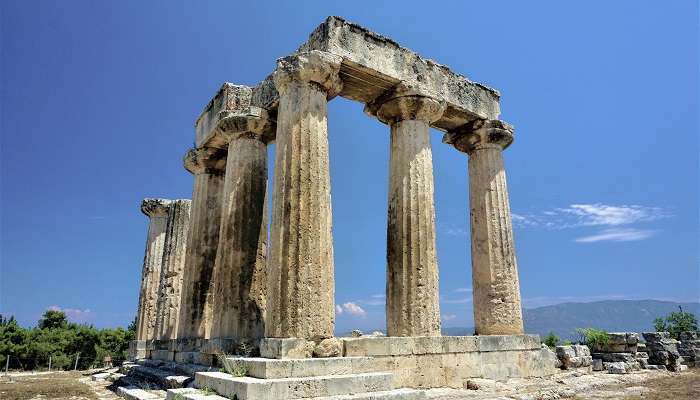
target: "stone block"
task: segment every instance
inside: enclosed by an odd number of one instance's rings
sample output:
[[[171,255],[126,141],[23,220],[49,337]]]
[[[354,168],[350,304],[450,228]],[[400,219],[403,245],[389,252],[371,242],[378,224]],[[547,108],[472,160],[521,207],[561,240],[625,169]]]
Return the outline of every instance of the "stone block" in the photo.
[[[626,374],[627,372],[626,366],[624,362],[603,362],[603,366],[605,370],[609,373],[614,374]]]
[[[266,338],[261,340],[260,345],[260,353],[263,358],[289,359],[310,358],[312,357],[315,346],[314,342],[303,339],[295,338]]]
[[[334,357],[338,357],[343,355],[343,345],[342,341],[337,338],[327,338],[320,341],[315,347],[313,351],[313,356],[321,358]]]
[[[196,374],[196,385],[201,388],[206,387],[212,388],[220,395],[230,398],[236,398],[240,400],[254,400],[271,399],[269,400],[308,398],[327,396],[335,396],[366,392],[387,391],[392,389],[391,373],[377,373],[346,375],[296,378],[272,379],[260,379],[248,377],[233,377],[229,374],[218,372],[201,372]]]
[[[442,352],[447,353],[457,353],[472,352],[477,351],[477,337],[473,336],[460,337],[452,336],[442,336]]]
[[[697,332],[689,331],[685,331],[687,332],[681,332],[679,336],[679,339],[681,342],[692,341],[698,340],[698,336]]]
[[[602,371],[603,369],[603,361],[600,359],[592,359],[592,370],[595,371]]]
[[[595,359],[601,359],[605,362],[632,362],[636,360],[635,355],[630,353],[592,353],[592,357]]]
[[[216,356],[212,354],[204,353],[197,351],[191,351],[189,352],[176,352],[174,358],[175,358],[175,362],[183,364],[197,364],[209,366],[216,364]]]
[[[482,352],[497,351],[524,350],[536,350],[541,348],[540,339],[538,335],[489,335],[487,336],[476,336],[477,344],[477,350]]]
[[[587,367],[591,366],[592,359],[590,351],[588,347],[584,345],[566,345],[564,346],[557,346],[555,349],[556,357],[560,360],[562,369],[567,369]]]
[[[309,358],[301,359],[274,359],[258,358],[230,357],[225,360],[233,368],[238,368],[246,372],[247,376],[256,378],[265,379],[293,378],[332,375],[355,374],[378,371],[374,367],[373,359],[366,357]]]

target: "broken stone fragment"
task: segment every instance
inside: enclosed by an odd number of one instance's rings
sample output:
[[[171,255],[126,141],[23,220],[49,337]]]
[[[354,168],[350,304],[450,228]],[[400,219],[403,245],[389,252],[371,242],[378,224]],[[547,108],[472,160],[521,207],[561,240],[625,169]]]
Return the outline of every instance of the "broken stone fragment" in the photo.
[[[337,357],[342,356],[343,345],[342,341],[336,338],[328,338],[324,339],[317,344],[313,351],[313,356],[320,358]]]

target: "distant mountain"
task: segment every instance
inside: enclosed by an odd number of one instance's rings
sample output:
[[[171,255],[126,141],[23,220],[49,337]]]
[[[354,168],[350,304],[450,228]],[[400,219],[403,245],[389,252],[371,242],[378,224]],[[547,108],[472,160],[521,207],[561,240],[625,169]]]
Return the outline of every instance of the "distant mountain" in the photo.
[[[525,332],[543,335],[553,332],[562,339],[577,339],[576,328],[593,327],[611,332],[616,331],[627,331],[638,332],[653,331],[653,320],[658,317],[663,317],[674,311],[678,311],[680,305],[684,311],[693,313],[700,317],[700,303],[681,303],[652,300],[610,300],[586,303],[565,303],[524,310]]]
[[[552,331],[563,340],[578,340],[577,329],[590,327],[605,330],[609,332],[621,331],[642,332],[654,331],[653,320],[658,317],[664,317],[673,312],[678,310],[680,305],[684,311],[694,313],[700,321],[700,303],[681,303],[652,300],[609,300],[605,301],[582,303],[564,303],[523,310],[525,329],[526,333],[536,333],[543,337]],[[466,336],[474,334],[474,327],[442,327],[442,334],[448,336]],[[350,332],[344,332],[339,336],[350,336]],[[386,333],[384,329],[375,329]]]

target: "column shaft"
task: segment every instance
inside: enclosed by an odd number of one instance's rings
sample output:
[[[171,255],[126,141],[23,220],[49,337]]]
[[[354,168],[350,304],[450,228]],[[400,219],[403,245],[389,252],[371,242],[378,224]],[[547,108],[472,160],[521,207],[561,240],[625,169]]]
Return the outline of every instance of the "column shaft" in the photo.
[[[490,335],[523,334],[523,326],[518,274],[514,248],[511,216],[501,147],[495,145],[471,151],[469,155],[469,195],[470,201],[472,270],[475,328],[478,335]]]
[[[225,151],[220,151],[204,148],[189,151],[185,159],[185,167],[194,174],[194,184],[192,198],[192,205],[185,260],[178,332],[178,338],[205,338],[207,326],[210,322],[212,288],[213,290],[213,272],[218,247],[221,216],[221,201],[224,182]]]
[[[231,139],[229,146],[223,195],[222,216],[218,252],[216,261],[213,303],[213,316],[209,337],[214,338],[254,339],[262,337],[264,328],[266,276],[265,257],[259,254],[264,253],[267,234],[266,218],[267,210],[265,205],[267,181],[267,155],[266,144],[253,134],[249,135],[245,134]]]
[[[170,206],[164,243],[164,249],[157,307],[156,340],[168,340],[176,338],[184,264],[186,251],[187,235],[189,227],[191,200],[173,200]]]
[[[332,337],[334,333],[334,268],[331,226],[331,203],[327,127],[327,91],[315,82],[295,80],[285,84],[280,92],[277,127],[274,189],[272,203],[272,221],[270,239],[268,318],[266,329],[266,337],[292,337],[315,339]]]
[[[149,218],[149,223],[147,240],[142,272],[142,277],[138,307],[136,340],[142,341],[154,339],[154,332],[157,300],[163,256],[164,244],[167,221],[167,205],[168,201],[159,199],[145,199],[142,204],[142,210]]]
[[[391,125],[390,179],[389,190],[389,207],[387,237],[387,288],[386,305],[387,331],[389,336],[440,336],[439,283],[435,244],[435,220],[432,154],[429,133],[429,125],[426,121],[413,120],[397,121]]]

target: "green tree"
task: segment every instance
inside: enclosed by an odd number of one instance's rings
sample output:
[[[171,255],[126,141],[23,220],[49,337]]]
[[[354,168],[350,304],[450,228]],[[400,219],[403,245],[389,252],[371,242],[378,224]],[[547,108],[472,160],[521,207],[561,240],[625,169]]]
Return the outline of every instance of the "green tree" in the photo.
[[[553,348],[557,346],[560,340],[561,339],[552,332],[551,332],[543,339],[543,343],[548,346],[548,347]]]
[[[39,321],[37,326],[41,329],[48,329],[65,327],[68,324],[66,316],[64,312],[59,310],[47,310]]]
[[[684,312],[681,306],[679,306],[679,312],[673,312],[664,318],[657,318],[653,321],[656,332],[669,332],[673,338],[678,339],[681,332],[691,331],[696,332],[700,332],[698,328],[698,322],[697,317],[693,314],[688,312]]]

